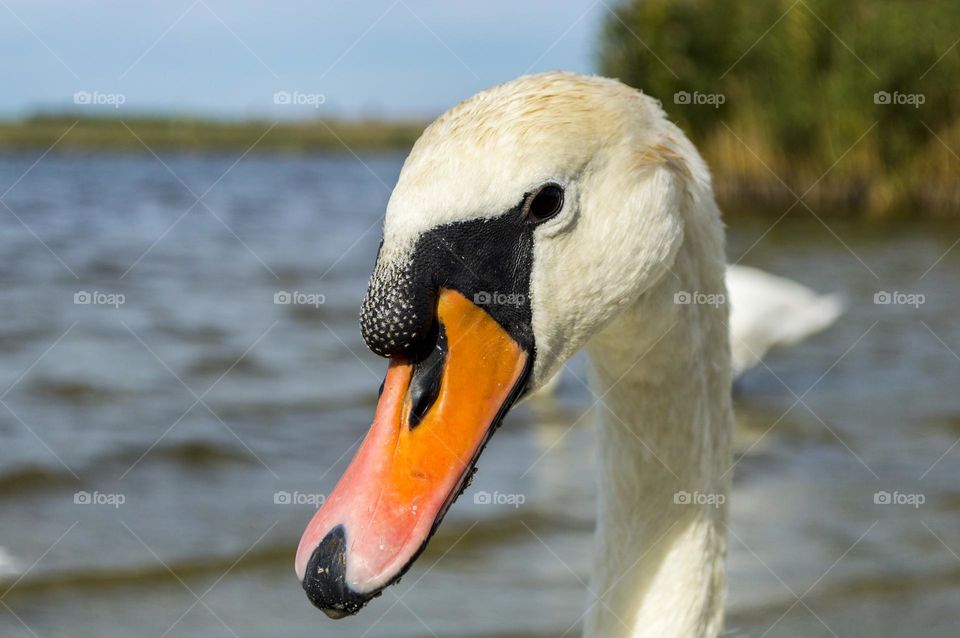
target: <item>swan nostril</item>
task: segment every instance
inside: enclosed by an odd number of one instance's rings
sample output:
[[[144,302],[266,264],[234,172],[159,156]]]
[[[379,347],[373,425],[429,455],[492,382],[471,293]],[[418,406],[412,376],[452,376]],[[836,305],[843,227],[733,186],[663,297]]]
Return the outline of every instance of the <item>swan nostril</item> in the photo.
[[[438,397],[443,373],[448,345],[445,331],[441,323],[436,330],[436,338],[430,351],[415,363],[410,386],[410,400],[411,406],[409,418],[409,428],[414,428],[421,422]]]

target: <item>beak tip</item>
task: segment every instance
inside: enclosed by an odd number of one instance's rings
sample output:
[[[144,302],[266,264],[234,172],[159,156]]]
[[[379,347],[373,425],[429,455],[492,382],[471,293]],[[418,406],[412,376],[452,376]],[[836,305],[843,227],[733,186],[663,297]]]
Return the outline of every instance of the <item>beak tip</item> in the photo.
[[[365,594],[354,591],[346,581],[346,547],[345,530],[341,524],[331,530],[315,548],[306,567],[302,585],[308,599],[331,619],[338,619],[356,614],[368,602],[381,592]]]
[[[329,618],[333,620],[338,620],[348,616],[353,615],[351,613],[343,610],[321,608],[321,611]]]

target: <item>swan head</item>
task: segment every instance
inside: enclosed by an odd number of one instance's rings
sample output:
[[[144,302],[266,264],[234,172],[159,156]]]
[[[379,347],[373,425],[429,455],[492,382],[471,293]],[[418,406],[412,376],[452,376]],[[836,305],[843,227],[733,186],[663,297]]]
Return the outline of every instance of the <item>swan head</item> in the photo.
[[[485,442],[512,404],[550,379],[567,359],[669,272],[693,214],[688,202],[709,179],[700,159],[682,133],[666,120],[658,102],[614,80],[561,73],[527,76],[483,91],[445,113],[426,129],[407,158],[387,208],[380,251],[361,312],[361,329],[368,348],[391,360],[373,425],[350,467],[305,531],[297,554],[296,571],[311,601],[333,617],[352,614],[403,574],[426,544],[448,507],[465,487]]]

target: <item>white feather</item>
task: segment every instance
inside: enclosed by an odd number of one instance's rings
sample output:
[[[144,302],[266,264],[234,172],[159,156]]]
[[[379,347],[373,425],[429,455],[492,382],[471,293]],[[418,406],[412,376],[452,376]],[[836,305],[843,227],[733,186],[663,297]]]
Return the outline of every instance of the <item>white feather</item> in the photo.
[[[730,339],[734,379],[759,363],[770,350],[790,347],[832,326],[845,311],[844,297],[837,293],[821,295],[797,282],[751,267],[732,264],[727,266],[725,279],[730,310]],[[562,374],[558,373],[540,387],[533,396],[542,397],[553,395],[559,386]]]
[[[726,276],[726,283],[731,305],[730,324],[732,360],[735,377],[758,364],[770,349],[791,346],[829,327],[844,313],[843,298],[838,294],[821,295],[792,280],[776,276],[752,267],[728,265]]]

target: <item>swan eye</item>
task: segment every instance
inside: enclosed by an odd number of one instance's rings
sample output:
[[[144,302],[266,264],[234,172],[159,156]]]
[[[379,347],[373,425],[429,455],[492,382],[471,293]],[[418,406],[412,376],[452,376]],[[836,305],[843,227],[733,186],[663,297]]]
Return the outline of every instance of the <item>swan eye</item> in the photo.
[[[526,218],[535,223],[539,223],[548,220],[557,214],[561,209],[563,205],[563,189],[559,186],[555,184],[547,184],[527,196],[523,207]]]

